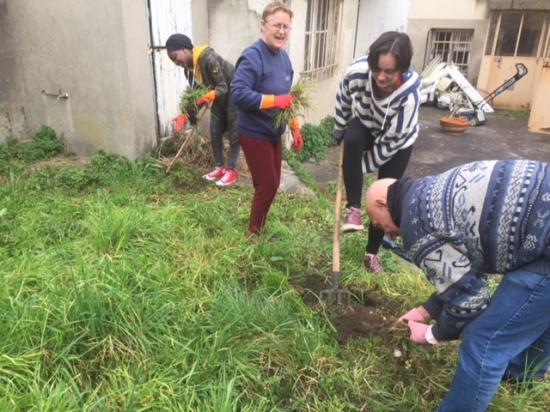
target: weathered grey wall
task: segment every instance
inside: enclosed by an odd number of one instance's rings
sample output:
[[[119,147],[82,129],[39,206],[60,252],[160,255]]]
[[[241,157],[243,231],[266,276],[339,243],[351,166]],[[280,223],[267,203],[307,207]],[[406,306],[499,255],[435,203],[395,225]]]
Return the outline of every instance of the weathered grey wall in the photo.
[[[17,61],[13,47],[13,37],[8,23],[7,12],[7,4],[5,0],[0,0],[0,107],[0,143],[4,143],[10,136],[25,135],[27,132],[25,124],[25,113],[22,98],[22,81],[16,66]]]
[[[208,2],[204,0],[192,0],[191,5],[192,21],[193,19],[192,30],[192,39],[195,44],[207,44],[209,40],[208,12]]]
[[[134,158],[151,149],[156,143],[152,74],[148,52],[149,30],[146,0],[97,0],[93,2],[75,2],[71,0],[5,0],[5,7],[0,17],[2,25],[9,34],[7,45],[0,50],[0,77],[8,76],[10,81],[0,100],[8,96],[8,107],[23,107],[28,129],[32,134],[43,124],[49,125],[67,141],[73,151],[85,155],[104,150]],[[42,90],[53,93],[60,91],[68,93],[69,99],[57,99],[43,94]]]
[[[420,73],[423,69],[428,35],[431,29],[474,29],[472,41],[471,52],[467,78],[471,83],[476,84],[480,67],[487,24],[487,20],[476,19],[468,20],[425,19],[409,19],[407,27],[407,33],[410,37],[414,48],[414,53],[412,63],[413,67]]]
[[[209,32],[208,39],[209,45],[217,51],[230,62],[235,63],[238,58],[244,49],[250,45],[260,37],[260,25],[261,13],[263,9],[270,1],[268,0],[208,0],[208,24]]]

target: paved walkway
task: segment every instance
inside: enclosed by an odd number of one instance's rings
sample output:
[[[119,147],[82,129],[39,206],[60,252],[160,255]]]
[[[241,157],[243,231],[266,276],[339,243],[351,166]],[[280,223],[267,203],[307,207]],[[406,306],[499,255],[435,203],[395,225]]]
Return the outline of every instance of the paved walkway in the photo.
[[[440,173],[455,166],[475,160],[502,159],[518,159],[523,158],[550,162],[550,135],[529,133],[527,129],[528,116],[512,117],[500,114],[489,115],[486,125],[468,128],[463,135],[455,136],[443,133],[439,125],[439,118],[447,113],[432,107],[421,107],[420,118],[421,131],[419,137],[414,146],[410,163],[406,172],[406,176],[417,177]],[[330,148],[326,161],[305,163],[305,167],[323,189],[335,180],[337,168],[337,148]]]
[[[486,124],[482,126],[468,128],[464,135],[456,136],[443,133],[439,125],[439,119],[444,112],[432,107],[421,107],[421,131],[418,139],[414,147],[410,163],[406,174],[415,177],[438,173],[458,165],[472,161],[494,159],[502,160],[507,159],[529,159],[550,162],[550,135],[529,133],[527,127],[528,115],[517,118],[496,114],[490,115]]]

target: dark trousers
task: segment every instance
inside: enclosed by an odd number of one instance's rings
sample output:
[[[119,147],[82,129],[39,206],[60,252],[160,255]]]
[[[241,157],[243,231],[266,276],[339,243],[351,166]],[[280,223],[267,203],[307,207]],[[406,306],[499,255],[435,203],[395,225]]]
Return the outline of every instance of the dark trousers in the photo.
[[[252,203],[249,227],[248,229],[250,233],[258,233],[262,231],[265,225],[270,207],[276,195],[280,182],[282,154],[282,140],[278,139],[274,141],[269,140],[261,140],[239,135],[239,140],[248,166],[250,171],[255,190]]]
[[[363,176],[362,163],[364,152],[373,148],[374,140],[371,131],[362,124],[359,119],[353,118],[348,124],[345,130],[344,141],[345,141],[343,167],[344,179],[347,198],[347,207],[361,208],[361,199],[363,187]],[[412,151],[412,146],[399,151],[387,162],[378,170],[378,179],[385,178],[395,178],[397,179],[402,177],[408,164]],[[368,230],[369,236],[366,251],[373,254],[378,253],[384,234],[383,230],[375,229],[370,223]]]
[[[216,102],[211,107],[210,129],[212,149],[216,167],[224,166],[224,155],[223,134],[227,133],[229,140],[229,150],[227,168],[236,168],[240,147],[237,134],[235,130],[236,108],[232,105],[223,105]]]

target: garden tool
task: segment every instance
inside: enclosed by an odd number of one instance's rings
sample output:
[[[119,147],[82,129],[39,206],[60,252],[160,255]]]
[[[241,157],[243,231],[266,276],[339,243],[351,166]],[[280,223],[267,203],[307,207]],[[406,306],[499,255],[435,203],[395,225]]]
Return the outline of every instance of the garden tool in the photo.
[[[522,63],[518,63],[515,65],[516,69],[516,73],[511,77],[506,80],[500,85],[490,93],[482,100],[474,104],[475,112],[474,116],[470,122],[471,125],[475,126],[484,125],[486,122],[486,120],[482,107],[485,103],[491,102],[496,97],[513,86],[517,81],[524,77],[528,72],[527,67]]]
[[[340,256],[340,227],[341,211],[342,197],[343,175],[343,164],[344,142],[342,141],[340,145],[339,162],[335,210],[335,216],[333,240],[332,263],[332,287],[321,291],[320,294],[320,299],[330,305],[350,305],[351,301],[351,292],[341,287]]]

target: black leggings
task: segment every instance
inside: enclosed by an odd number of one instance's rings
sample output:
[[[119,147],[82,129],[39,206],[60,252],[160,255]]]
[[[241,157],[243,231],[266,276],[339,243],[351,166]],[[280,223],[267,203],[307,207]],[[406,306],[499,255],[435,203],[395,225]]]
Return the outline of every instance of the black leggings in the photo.
[[[359,119],[353,118],[348,124],[345,130],[344,143],[345,141],[343,167],[344,181],[347,197],[347,207],[361,207],[361,198],[363,186],[363,180],[362,161],[364,152],[372,149],[374,142],[374,138],[369,129],[362,124]],[[385,178],[401,178],[406,170],[412,151],[412,146],[399,151],[378,170],[378,179]],[[376,229],[369,223],[367,253],[377,254],[384,235],[383,230]]]

